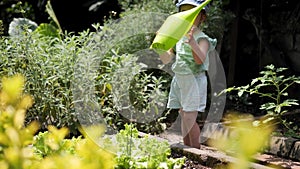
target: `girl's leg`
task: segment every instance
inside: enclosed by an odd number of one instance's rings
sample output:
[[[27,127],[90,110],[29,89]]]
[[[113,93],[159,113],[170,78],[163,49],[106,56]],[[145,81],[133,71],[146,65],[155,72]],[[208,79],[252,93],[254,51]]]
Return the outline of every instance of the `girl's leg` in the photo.
[[[190,142],[191,146],[192,147],[200,149],[200,130],[199,126],[196,121],[195,122],[189,133]]]
[[[196,121],[197,116],[198,112],[197,111],[191,112],[186,112],[181,109],[180,108],[181,120],[181,127],[184,144],[195,148],[200,148],[200,139],[199,141],[200,135],[200,129]]]
[[[191,146],[189,134],[188,136],[188,130],[185,121],[187,120],[184,120],[184,116],[185,114],[181,108],[179,111],[179,112],[181,116],[181,130],[183,139],[184,145]]]

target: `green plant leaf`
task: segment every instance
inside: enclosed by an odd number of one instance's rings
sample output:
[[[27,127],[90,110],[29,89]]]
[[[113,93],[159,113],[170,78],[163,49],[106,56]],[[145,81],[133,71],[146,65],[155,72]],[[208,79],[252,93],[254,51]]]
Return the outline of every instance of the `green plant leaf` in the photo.
[[[251,85],[251,86],[255,84],[255,83],[259,81],[259,78],[256,78],[252,80]]]
[[[260,109],[267,110],[273,109],[276,108],[276,104],[271,102],[263,104],[262,104],[260,108]]]
[[[284,100],[280,105],[281,106],[289,106],[287,107],[294,105],[299,105],[298,100],[294,99],[286,99],[288,100]]]
[[[48,0],[47,4],[46,5],[46,10],[49,15],[56,24],[58,27],[61,33],[62,31],[62,30],[59,22],[52,7],[50,0]]]
[[[43,23],[39,25],[35,31],[36,32],[44,36],[59,37],[59,30],[57,28],[50,24],[44,23]]]
[[[265,68],[270,70],[274,70],[275,66],[272,64],[265,66]]]
[[[264,125],[265,124],[268,123],[276,118],[272,117],[268,117],[267,119],[263,120]]]
[[[276,72],[281,72],[287,70],[287,68],[278,68],[277,67]]]
[[[274,110],[277,114],[280,114],[282,106],[281,105],[277,105]]]
[[[238,96],[241,97],[243,95],[244,91],[245,90],[239,90],[238,92]]]
[[[300,79],[296,79],[298,80],[294,80],[295,83],[300,84]]]

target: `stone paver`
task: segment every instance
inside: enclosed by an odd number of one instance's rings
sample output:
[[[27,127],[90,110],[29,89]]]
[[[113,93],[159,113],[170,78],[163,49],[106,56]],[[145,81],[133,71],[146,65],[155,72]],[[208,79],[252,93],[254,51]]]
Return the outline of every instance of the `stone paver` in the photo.
[[[260,154],[255,157],[256,161],[257,160],[268,165],[268,164],[272,166],[280,166],[281,168],[292,169],[300,169],[300,162],[294,161],[287,159],[280,158],[269,154]]]
[[[267,144],[267,147],[264,152],[270,154],[274,155],[288,159],[290,158],[297,161],[300,161],[300,140],[295,138],[287,137],[272,136]],[[229,131],[230,130],[223,125],[219,123],[210,123],[206,129],[206,134],[208,139],[218,139],[218,137],[230,137],[233,133]],[[218,135],[214,134],[218,132]]]
[[[289,158],[290,152],[292,151],[294,144],[297,140],[297,139],[285,137],[280,137],[274,136],[270,138],[269,148],[265,150],[267,151],[265,152],[270,153],[281,157],[288,158]]]
[[[208,147],[202,145],[201,149],[192,148],[188,146],[183,145],[179,143],[171,145],[171,146],[173,150],[181,152],[184,155],[190,158],[198,161],[202,164],[208,167],[215,168],[219,168],[217,167],[223,168],[230,163],[233,163],[237,161],[237,159],[224,153],[225,152],[217,151],[216,149]],[[275,169],[272,167],[270,167],[257,163],[250,162],[250,168],[253,169]]]
[[[268,169],[272,168],[293,169],[300,169],[300,140],[298,139],[282,137],[276,137],[272,136],[268,144],[269,148],[264,151],[263,154],[259,154],[253,158],[257,163],[251,163],[251,168],[256,169]],[[185,155],[193,158],[198,160],[202,164],[212,168],[217,167],[213,165],[226,165],[226,163],[234,162],[236,159],[228,154],[218,151],[211,147],[206,146],[205,143],[201,147],[201,149],[197,149],[193,148],[183,145],[182,138],[176,124],[176,129],[167,131],[159,135],[154,137],[161,139],[167,140],[173,150],[181,151]],[[216,123],[216,125],[212,124],[209,129],[208,135],[213,133],[213,131],[221,131],[221,136],[230,137],[230,132],[225,128]],[[215,135],[213,139],[218,139]]]
[[[295,143],[293,147],[289,157],[292,159],[294,159],[300,161],[300,141],[299,141],[295,142]]]

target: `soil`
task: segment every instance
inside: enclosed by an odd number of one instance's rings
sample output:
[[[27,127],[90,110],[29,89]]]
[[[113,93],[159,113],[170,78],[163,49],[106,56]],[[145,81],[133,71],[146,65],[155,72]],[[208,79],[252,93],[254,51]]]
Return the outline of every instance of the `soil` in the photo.
[[[182,168],[183,169],[210,169],[212,168],[208,167],[201,165],[198,161],[192,160],[188,158],[185,161],[185,163]],[[174,158],[179,158],[183,157],[182,155],[173,151],[171,153],[171,157]]]

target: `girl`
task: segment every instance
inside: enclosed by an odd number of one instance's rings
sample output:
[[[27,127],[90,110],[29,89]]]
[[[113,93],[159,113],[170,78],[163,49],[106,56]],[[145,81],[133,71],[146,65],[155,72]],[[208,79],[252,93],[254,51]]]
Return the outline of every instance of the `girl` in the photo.
[[[204,112],[206,107],[207,87],[207,80],[205,72],[208,70],[209,62],[208,53],[214,49],[216,45],[216,40],[209,37],[198,28],[205,20],[207,16],[206,14],[208,7],[206,6],[200,12],[194,22],[192,27],[186,36],[179,40],[174,48],[169,49],[166,53],[159,56],[164,64],[166,64],[171,61],[175,55],[176,60],[172,66],[172,70],[175,74],[171,83],[171,87],[168,100],[168,108],[174,109],[178,109],[181,116],[181,128],[184,144],[196,148],[200,148],[200,128],[196,121],[198,112]],[[206,0],[181,0],[175,5],[179,8],[179,12],[191,9],[202,4]]]

